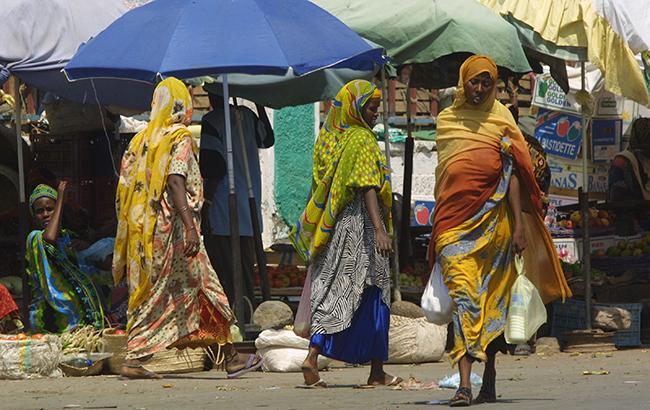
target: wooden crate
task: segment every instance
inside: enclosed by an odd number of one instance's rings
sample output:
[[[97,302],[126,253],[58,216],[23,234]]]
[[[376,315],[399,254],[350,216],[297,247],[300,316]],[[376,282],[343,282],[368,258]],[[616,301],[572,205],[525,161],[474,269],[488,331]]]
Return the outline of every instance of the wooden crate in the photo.
[[[388,86],[388,96],[389,112],[391,117],[406,117],[409,93],[410,93],[413,106],[411,114],[414,121],[431,119],[437,117],[438,111],[437,95],[438,90],[416,89],[409,89],[407,84],[396,79],[390,79]],[[520,117],[531,114],[531,105],[533,84],[528,76],[524,76],[519,81],[519,87],[517,97]],[[508,94],[505,90],[505,84],[500,80],[497,85],[497,99],[503,103],[510,103],[510,98]],[[321,106],[321,118],[324,119],[330,106],[329,102],[324,102]],[[380,105],[379,112],[383,114],[383,105]]]

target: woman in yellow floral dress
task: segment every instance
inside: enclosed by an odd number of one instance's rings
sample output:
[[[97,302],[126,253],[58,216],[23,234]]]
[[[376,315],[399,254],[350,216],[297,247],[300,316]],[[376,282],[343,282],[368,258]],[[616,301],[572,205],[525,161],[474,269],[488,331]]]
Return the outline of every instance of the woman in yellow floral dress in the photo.
[[[236,377],[261,365],[261,360],[254,355],[244,356],[238,354],[232,344],[230,329],[234,317],[217,276],[210,263],[200,237],[200,212],[203,201],[202,181],[197,160],[197,148],[186,125],[191,121],[192,110],[189,92],[183,83],[172,77],[158,84],[153,97],[150,121],[147,128],[134,137],[123,157],[117,193],[118,228],[113,264],[114,279],[117,284],[126,276],[129,289],[127,360],[122,369],[122,376],[133,378],[160,378],[157,374],[148,371],[142,365],[158,351],[167,348],[191,348],[206,347],[216,344],[222,346],[226,356],[226,368],[229,377]]]

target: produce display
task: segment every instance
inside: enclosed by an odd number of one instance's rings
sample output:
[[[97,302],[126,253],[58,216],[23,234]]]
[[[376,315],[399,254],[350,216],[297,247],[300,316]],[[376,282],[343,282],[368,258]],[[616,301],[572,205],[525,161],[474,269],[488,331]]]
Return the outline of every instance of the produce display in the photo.
[[[598,210],[594,208],[590,208],[589,213],[589,223],[590,227],[608,227],[612,226],[615,216],[612,212]],[[557,225],[558,227],[566,229],[578,229],[583,227],[584,223],[582,213],[579,211],[575,211],[567,216],[558,216]]]
[[[645,255],[650,255],[650,233],[647,233],[640,239],[636,241],[631,241],[621,240],[614,246],[612,246],[605,250],[601,249],[593,252],[592,255],[597,258],[602,257],[628,257],[632,256],[637,257]]]
[[[271,288],[283,288],[302,287],[305,282],[307,270],[306,267],[295,266],[291,265],[279,265],[275,266],[269,265],[267,268],[267,272]],[[260,287],[260,280],[259,275],[255,274],[255,285]],[[257,272],[257,266],[254,271]]]
[[[425,287],[429,279],[430,273],[427,263],[423,261],[415,261],[413,266],[406,266],[400,274],[400,287],[409,288],[421,288]]]
[[[34,340],[42,340],[45,336],[46,335],[38,333],[36,334],[30,335],[23,333],[19,333],[17,334],[0,334],[0,340],[7,341],[11,341]]]

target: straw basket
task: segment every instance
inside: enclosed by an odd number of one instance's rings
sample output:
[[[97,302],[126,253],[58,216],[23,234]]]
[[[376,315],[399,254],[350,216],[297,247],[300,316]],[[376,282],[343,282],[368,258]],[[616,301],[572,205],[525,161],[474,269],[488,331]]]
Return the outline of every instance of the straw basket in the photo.
[[[162,374],[171,373],[181,373],[198,372],[204,370],[206,355],[205,351],[201,349],[187,349],[183,350],[171,349],[170,350],[164,349],[154,354],[152,358],[144,363],[144,367],[150,371]],[[112,374],[120,374],[121,368],[125,360],[126,355],[127,339],[127,335],[116,335],[110,330],[106,330],[103,336],[104,340],[104,352],[109,353],[113,353],[113,356],[107,359],[108,370]]]
[[[119,374],[122,366],[125,360],[127,343],[127,334],[118,335],[114,334],[115,329],[106,329],[103,334],[104,352],[113,354],[113,356],[108,358],[106,362],[108,368],[108,372],[112,374]]]
[[[159,374],[200,372],[204,370],[206,355],[204,349],[188,349],[180,350],[174,349],[166,350],[167,349],[155,353],[151,360],[143,364],[146,369]]]
[[[79,368],[62,363],[59,364],[60,369],[62,370],[65,376],[70,377],[81,377],[99,375],[102,371],[104,364],[104,360],[95,361],[91,366]]]

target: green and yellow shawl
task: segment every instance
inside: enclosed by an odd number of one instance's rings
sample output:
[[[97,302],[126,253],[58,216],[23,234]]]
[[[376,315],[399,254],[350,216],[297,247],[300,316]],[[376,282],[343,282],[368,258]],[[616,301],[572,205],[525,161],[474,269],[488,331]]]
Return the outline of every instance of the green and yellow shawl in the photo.
[[[312,260],[327,245],[340,212],[353,201],[359,189],[372,188],[378,190],[378,199],[384,211],[387,232],[392,233],[391,213],[392,197],[390,178],[390,170],[385,164],[385,158],[377,143],[376,138],[369,125],[363,120],[362,111],[365,104],[372,98],[378,98],[379,92],[369,81],[355,80],[348,83],[340,90],[335,99],[314,147],[312,189],[309,201],[298,222],[293,228],[290,238],[298,254],[306,261]]]

